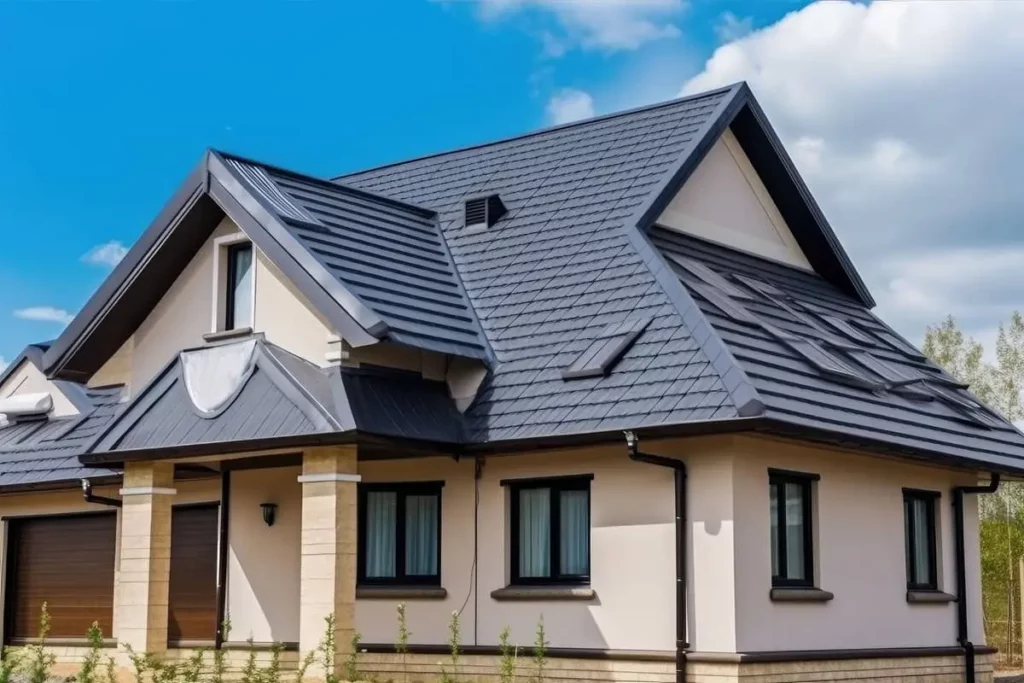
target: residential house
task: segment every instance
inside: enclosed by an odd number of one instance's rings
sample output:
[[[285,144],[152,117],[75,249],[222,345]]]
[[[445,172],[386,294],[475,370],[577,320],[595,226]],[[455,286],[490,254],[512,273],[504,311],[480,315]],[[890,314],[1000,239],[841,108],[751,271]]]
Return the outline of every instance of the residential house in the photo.
[[[201,646],[286,645],[288,665],[317,646],[328,614],[335,615],[339,657],[361,633],[361,670],[384,679],[434,677],[454,611],[460,615],[464,677],[495,675],[497,635],[507,624],[513,642],[529,646],[541,616],[550,642],[549,679],[604,681],[990,680],[992,667],[981,620],[977,497],[1024,470],[1024,437],[870,312],[875,303],[747,87],[739,86],[325,180],[211,150],[58,340],[30,347],[0,378],[0,513],[4,521],[4,643],[31,642],[44,600],[53,619],[52,642],[69,667],[93,619],[119,643],[174,660]],[[405,670],[394,652],[396,604],[405,602],[411,639]]]

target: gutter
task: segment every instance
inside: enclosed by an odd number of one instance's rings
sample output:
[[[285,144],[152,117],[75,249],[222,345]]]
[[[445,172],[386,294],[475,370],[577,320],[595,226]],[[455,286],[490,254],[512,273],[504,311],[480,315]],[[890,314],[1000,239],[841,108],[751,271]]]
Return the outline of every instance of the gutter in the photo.
[[[84,502],[119,508],[123,505],[120,499],[94,495],[92,492],[92,483],[88,479],[82,478],[81,484]]]
[[[686,505],[686,486],[687,476],[685,463],[679,460],[662,456],[639,452],[639,440],[633,431],[624,431],[629,458],[633,461],[672,469],[674,474],[675,534],[676,550],[675,557],[676,601],[676,632],[675,641],[676,683],[686,683],[687,659],[688,644],[687,639],[687,560]]]
[[[965,664],[965,683],[972,683],[976,682],[975,661],[975,645],[969,640],[968,625],[968,602],[967,597],[964,510],[964,496],[970,494],[996,493],[1000,483],[1000,473],[992,473],[989,484],[981,486],[959,486],[953,488],[953,503],[955,542],[957,593],[957,643],[964,650]]]

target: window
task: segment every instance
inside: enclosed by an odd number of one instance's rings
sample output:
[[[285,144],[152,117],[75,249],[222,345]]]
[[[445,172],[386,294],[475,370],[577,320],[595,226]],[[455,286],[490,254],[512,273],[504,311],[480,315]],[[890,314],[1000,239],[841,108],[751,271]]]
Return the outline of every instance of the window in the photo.
[[[251,243],[238,243],[227,246],[227,269],[224,330],[232,330],[252,326],[252,285],[253,249]]]
[[[441,493],[443,482],[424,482],[400,484],[368,484],[359,488],[358,582],[363,585],[440,585]]]
[[[936,504],[939,494],[935,492],[904,489],[904,506],[907,586],[909,590],[938,590],[937,572],[936,531],[935,516]]]
[[[808,587],[814,585],[813,567],[812,504],[812,482],[818,479],[816,475],[769,470],[770,494],[770,525],[772,581],[775,587]]]
[[[590,576],[590,483],[593,475],[501,482],[510,486],[511,583],[516,584],[588,584]]]

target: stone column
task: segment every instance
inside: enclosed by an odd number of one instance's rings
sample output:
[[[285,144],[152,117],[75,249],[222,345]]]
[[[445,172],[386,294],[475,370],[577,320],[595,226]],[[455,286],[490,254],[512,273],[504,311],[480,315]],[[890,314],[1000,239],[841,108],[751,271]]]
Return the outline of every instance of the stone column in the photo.
[[[124,471],[122,497],[119,569],[115,600],[116,637],[120,643],[130,646],[137,653],[147,652],[159,656],[167,651],[171,530],[171,505],[176,491],[173,487],[173,464],[164,462],[127,462]]]
[[[338,668],[348,652],[355,627],[355,600],[357,533],[357,451],[355,446],[308,449],[303,455],[303,472],[299,479],[302,489],[300,608],[300,657],[315,649],[325,633],[327,615],[334,614],[335,663]],[[324,674],[319,671],[310,673],[315,676]]]

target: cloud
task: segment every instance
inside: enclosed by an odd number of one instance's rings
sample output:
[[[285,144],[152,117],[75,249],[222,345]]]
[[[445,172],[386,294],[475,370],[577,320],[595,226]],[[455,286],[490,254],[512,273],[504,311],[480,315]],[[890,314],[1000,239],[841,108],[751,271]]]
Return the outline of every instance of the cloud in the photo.
[[[575,45],[584,49],[609,51],[634,50],[650,42],[682,35],[675,21],[685,7],[683,0],[477,0],[484,20],[497,20],[516,13],[537,12],[553,16],[557,23],[560,33],[546,30],[539,34],[546,56],[559,57]]]
[[[13,316],[23,319],[28,320],[59,323],[65,325],[69,324],[72,320],[74,316],[65,310],[47,306],[38,306],[15,310]]]
[[[118,264],[128,252],[128,248],[124,246],[121,242],[114,240],[94,247],[81,257],[82,262],[92,265],[112,268]]]
[[[726,11],[720,16],[719,21],[715,26],[715,32],[721,42],[731,42],[744,37],[753,31],[753,17],[739,17],[732,12]]]
[[[817,2],[716,49],[699,74],[682,86],[686,94],[746,79],[817,199],[879,301],[879,314],[910,336],[919,339],[925,326],[952,312],[980,334],[992,329],[1015,308],[1024,308],[1024,294],[1019,275],[1024,266],[1022,173],[1019,158],[1024,136],[1017,119],[1024,108],[1024,90],[1012,87],[1024,62],[1024,46],[1019,27],[1024,25],[1024,3],[978,1],[965,3]]]
[[[589,94],[583,91],[574,89],[563,89],[552,96],[547,104],[546,111],[549,121],[553,124],[562,124],[593,117],[595,113],[593,99]]]

